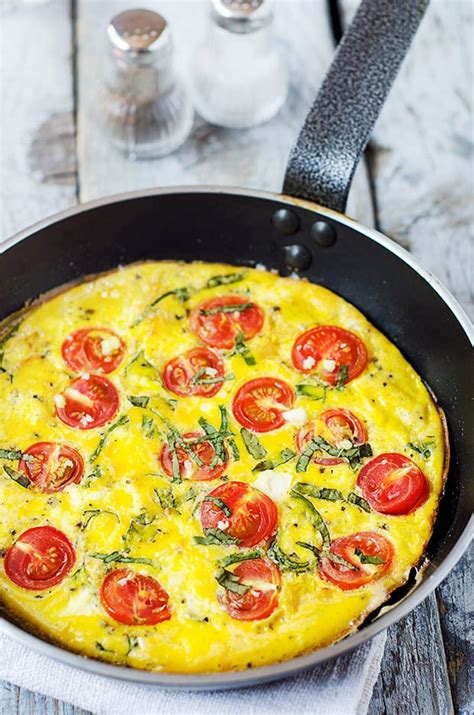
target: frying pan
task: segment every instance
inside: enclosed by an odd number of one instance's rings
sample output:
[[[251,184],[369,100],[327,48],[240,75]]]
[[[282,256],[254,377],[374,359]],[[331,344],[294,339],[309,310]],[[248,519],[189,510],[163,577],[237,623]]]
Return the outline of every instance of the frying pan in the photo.
[[[131,681],[173,687],[204,689],[246,686],[291,675],[349,651],[407,614],[445,578],[468,546],[473,531],[472,506],[474,497],[470,472],[474,461],[469,390],[472,381],[470,323],[450,293],[403,249],[377,231],[364,227],[343,214],[353,173],[386,96],[426,8],[425,0],[363,0],[335,58],[290,156],[282,195],[214,187],[190,187],[144,191],[95,202],[60,214],[12,237],[0,258],[0,319],[21,308],[27,301],[59,285],[79,280],[84,276],[142,259],[170,259],[215,261],[241,265],[263,264],[285,275],[291,272],[330,288],[358,307],[402,352],[430,386],[447,415],[452,451],[450,472],[426,558],[427,565],[409,584],[391,595],[390,608],[371,616],[361,629],[335,645],[289,661],[242,672],[195,675],[151,673],[89,660],[43,641],[3,617],[0,621],[1,630],[37,651],[84,670]]]

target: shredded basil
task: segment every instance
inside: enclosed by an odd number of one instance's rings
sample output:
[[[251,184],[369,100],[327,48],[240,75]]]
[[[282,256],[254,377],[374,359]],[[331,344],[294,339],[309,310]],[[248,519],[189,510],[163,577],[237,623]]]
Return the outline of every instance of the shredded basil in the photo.
[[[109,554],[93,553],[89,554],[93,558],[101,560],[106,564],[114,562],[125,563],[134,563],[145,564],[153,566],[153,561],[147,558],[129,556],[125,553],[115,551]]]
[[[240,552],[232,554],[221,559],[219,563],[224,567],[247,560],[259,559],[262,558],[262,554],[260,550],[256,549],[256,550],[244,552]]]
[[[309,500],[304,495],[300,493],[294,488],[290,491],[290,495],[302,501],[307,512],[311,523],[316,530],[320,533],[322,540],[324,546],[330,546],[331,540],[328,528],[324,520],[319,512]]]
[[[154,376],[152,379],[156,380],[161,382],[160,372],[145,356],[144,350],[141,350],[126,366],[124,372],[127,376],[129,371],[136,363],[141,367],[153,372]]]
[[[128,396],[128,398],[127,398],[132,405],[138,407],[142,408],[146,408],[148,405],[150,400],[150,396]]]
[[[235,376],[232,372],[227,375],[211,377],[205,377],[207,374],[208,368],[204,367],[205,368],[200,368],[194,376],[191,381],[193,385],[209,385],[221,383],[235,379]]]
[[[204,497],[203,502],[207,501],[213,503],[223,512],[225,516],[229,517],[232,513],[228,506],[220,499],[210,494]]]
[[[325,500],[334,501],[345,500],[340,490],[321,487],[303,482],[300,482],[294,485],[294,489],[300,492],[298,493]]]
[[[277,533],[267,552],[268,557],[278,565],[282,571],[292,571],[298,573],[302,573],[310,570],[314,567],[314,562],[308,561],[298,561],[293,559],[281,549],[277,541]]]
[[[370,444],[366,443],[359,445],[353,445],[347,449],[334,447],[321,436],[317,435],[309,441],[299,458],[296,467],[297,472],[305,472],[315,452],[320,451],[326,453],[331,456],[347,459],[351,468],[356,469],[360,464],[361,460],[365,457],[372,456],[372,450]]]
[[[81,522],[80,528],[83,532],[87,528],[91,520],[95,517],[102,513],[113,515],[117,520],[120,524],[120,519],[118,515],[113,511],[109,510],[95,509],[88,509],[83,512],[83,518]]]
[[[217,306],[207,309],[200,309],[200,314],[204,316],[210,316],[222,313],[228,314],[226,313],[242,312],[250,308],[254,308],[254,303],[250,302],[244,303],[239,303],[228,305],[223,305]]]
[[[348,365],[341,365],[339,368],[337,378],[336,386],[336,390],[340,391],[344,389],[346,383],[347,383],[349,375],[349,369]]]
[[[369,503],[363,498],[353,492],[350,492],[347,498],[347,502],[353,504],[357,506],[363,510],[369,513],[371,510]]]
[[[130,655],[131,651],[138,647],[139,643],[139,641],[138,637],[132,636],[128,634],[126,634],[127,643],[128,645],[128,649],[125,655],[128,656]]]
[[[31,462],[36,460],[35,456],[25,453],[20,450],[4,449],[0,449],[0,459],[5,459],[11,461],[24,460],[22,461]]]
[[[321,554],[321,549],[318,548],[313,545],[306,542],[298,541],[296,543],[297,545],[310,551],[319,559],[319,558]]]
[[[239,544],[241,540],[228,534],[218,528],[210,528],[208,529],[203,529],[204,536],[194,536],[193,539],[196,544],[201,545],[220,545]]]
[[[216,579],[221,586],[227,590],[237,593],[241,595],[245,594],[251,587],[242,583],[241,582],[239,576],[228,570],[222,567],[216,574]]]
[[[177,506],[176,500],[175,496],[171,487],[163,489],[154,489],[155,494],[158,499],[160,504],[163,509],[166,509],[178,511]]]
[[[244,279],[244,273],[230,273],[232,274],[217,275],[210,278],[206,283],[205,288],[213,288],[222,285],[226,285],[234,283],[239,282]]]
[[[115,429],[128,423],[130,418],[126,415],[122,415],[108,428],[100,440],[96,449],[89,458],[89,462],[92,463],[98,458],[102,451],[110,435]]]
[[[6,473],[12,480],[16,482],[21,486],[25,488],[29,488],[31,482],[25,474],[8,466],[9,465],[4,465],[3,468]]]
[[[380,556],[364,554],[360,548],[356,546],[355,553],[359,558],[362,564],[376,564],[374,565],[384,564],[385,562]]]
[[[243,333],[239,331],[235,337],[235,344],[233,349],[229,356],[240,355],[248,366],[252,366],[256,365],[256,361],[250,350],[245,342]]]
[[[153,418],[144,414],[142,417],[142,421],[141,425],[143,430],[145,434],[145,437],[150,439],[156,436],[157,433]]]
[[[170,452],[172,468],[172,481],[177,483],[181,483],[181,479],[180,466],[178,456],[176,448],[177,437],[177,433],[174,431],[170,431],[167,436],[167,440],[168,446]]]
[[[151,310],[163,300],[168,297],[174,296],[181,302],[186,302],[190,297],[189,289],[185,287],[181,287],[173,290],[168,291],[158,297],[145,309],[136,321],[132,323],[132,327],[135,327],[141,323],[147,316]]]
[[[286,463],[296,457],[296,453],[292,450],[288,448],[284,448],[280,453],[281,456],[259,462],[252,470],[253,472],[257,471],[257,472],[261,471],[270,470],[274,469],[281,465]]]
[[[309,384],[296,384],[296,391],[298,395],[310,398],[310,399],[318,401],[325,401],[328,388],[326,386]]]
[[[245,428],[243,426],[240,431],[244,444],[249,454],[255,459],[262,459],[267,456],[267,451],[260,442],[256,435],[251,432]]]
[[[435,440],[429,437],[425,440],[414,442],[408,442],[406,446],[407,448],[415,451],[423,456],[425,460],[429,459],[431,457],[432,451],[436,446]]]

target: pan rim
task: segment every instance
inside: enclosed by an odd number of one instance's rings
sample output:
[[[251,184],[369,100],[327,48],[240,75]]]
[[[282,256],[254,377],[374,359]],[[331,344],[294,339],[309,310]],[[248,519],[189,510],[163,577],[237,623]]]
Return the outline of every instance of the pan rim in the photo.
[[[408,614],[435,589],[454,567],[468,547],[474,535],[474,516],[472,516],[449,553],[432,574],[395,606],[363,629],[328,647],[283,662],[255,668],[245,671],[233,671],[221,673],[187,674],[176,674],[145,671],[93,660],[46,642],[0,616],[0,633],[12,638],[41,654],[82,670],[124,681],[189,690],[205,690],[246,687],[290,676],[308,669],[351,651]],[[406,250],[377,230],[366,227],[350,217],[312,202],[298,199],[275,192],[227,187],[198,185],[156,188],[127,192],[89,202],[57,213],[19,232],[0,245],[0,256],[9,249],[43,229],[77,214],[110,204],[136,199],[175,193],[214,193],[271,200],[296,206],[325,215],[340,223],[353,228],[393,253],[423,278],[448,306],[472,344],[474,335],[471,322],[463,308],[438,278],[425,268]]]

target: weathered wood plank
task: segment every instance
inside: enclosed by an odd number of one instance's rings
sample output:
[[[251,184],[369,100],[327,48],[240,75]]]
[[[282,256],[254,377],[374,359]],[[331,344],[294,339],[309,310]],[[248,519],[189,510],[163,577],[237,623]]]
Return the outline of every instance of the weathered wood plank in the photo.
[[[55,0],[45,5],[29,5],[1,11],[0,68],[0,81],[2,112],[0,127],[0,242],[13,233],[46,216],[74,204],[76,200],[76,187],[72,88],[71,77],[71,29],[69,15],[69,2]]]
[[[0,682],[0,715],[89,715],[91,714],[72,705],[23,689],[5,682]]]

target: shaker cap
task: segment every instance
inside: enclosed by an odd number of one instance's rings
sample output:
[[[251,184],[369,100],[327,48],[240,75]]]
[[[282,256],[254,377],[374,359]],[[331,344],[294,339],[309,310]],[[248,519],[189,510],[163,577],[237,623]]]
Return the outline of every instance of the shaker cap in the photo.
[[[214,18],[218,25],[232,32],[241,33],[245,33],[252,32],[259,29],[269,22],[272,16],[272,0],[212,0],[212,13]]]
[[[141,54],[150,54],[163,47],[168,42],[170,33],[166,19],[156,12],[144,9],[134,9],[122,12],[113,17],[108,26],[107,31],[109,39],[114,49],[120,53]]]

